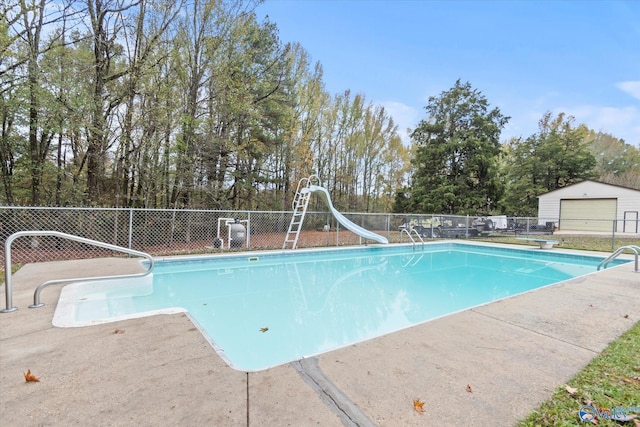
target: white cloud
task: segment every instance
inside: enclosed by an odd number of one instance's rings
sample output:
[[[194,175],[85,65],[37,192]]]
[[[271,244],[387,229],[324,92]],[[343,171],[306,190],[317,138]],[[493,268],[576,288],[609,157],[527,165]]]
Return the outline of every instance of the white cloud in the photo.
[[[408,133],[408,128],[412,129],[416,127],[420,119],[420,111],[415,108],[400,102],[394,101],[385,101],[378,104],[382,105],[388,113],[393,119],[394,123],[398,126],[398,133],[405,145],[410,145],[410,139]]]
[[[635,98],[640,99],[640,81],[623,81],[625,82],[620,82],[615,85],[624,92],[630,95]]]
[[[527,103],[520,102],[516,105],[500,106],[502,113],[509,115],[511,119],[501,134],[501,141],[505,141],[512,137],[521,137],[525,138],[538,132],[538,122],[548,110],[555,115],[562,112],[569,116],[575,117],[575,125],[584,124],[589,128],[599,132],[607,133],[616,138],[622,139],[627,143],[640,148],[640,105],[605,106],[592,104],[552,107],[553,104],[558,105],[554,100],[554,93],[546,96],[536,98]],[[384,107],[398,126],[398,133],[406,145],[410,144],[407,128],[415,128],[420,120],[426,118],[426,114],[422,108],[415,107],[396,101],[388,101],[377,103]],[[629,94],[634,90],[640,91],[640,81],[637,88],[628,81],[625,89]],[[635,94],[640,97],[640,93]]]
[[[570,108],[562,108],[556,109],[556,113],[563,111],[567,114],[575,117],[577,125],[583,123],[591,129],[607,133],[617,138],[624,139],[626,143],[640,147],[640,108],[635,106],[613,107],[607,107],[587,105]]]
[[[524,139],[538,132],[538,124],[546,111],[544,110],[538,110],[526,109],[522,111],[516,111],[516,114],[508,114],[511,118],[501,133],[500,140],[504,142],[512,138],[522,138]]]
[[[567,116],[573,116],[575,120],[574,125],[584,124],[594,131],[607,133],[616,138],[622,139],[627,143],[640,148],[640,107],[633,105],[615,107],[594,105],[587,104],[569,107],[565,106],[551,107],[546,110],[535,110],[531,108],[525,108],[512,114],[512,118],[502,133],[501,140],[506,140],[512,137],[528,137],[538,131],[538,122],[546,111],[550,111],[554,116],[563,112]]]

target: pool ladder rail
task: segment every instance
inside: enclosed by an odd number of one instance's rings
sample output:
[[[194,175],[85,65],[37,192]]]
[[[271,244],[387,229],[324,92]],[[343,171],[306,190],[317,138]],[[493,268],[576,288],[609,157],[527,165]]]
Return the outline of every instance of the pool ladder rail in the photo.
[[[413,250],[415,251],[416,240],[412,237],[411,233],[414,233],[422,244],[422,249],[424,252],[424,241],[420,234],[413,228],[406,229],[408,228],[405,227],[401,229],[401,233],[406,233],[410,240],[412,241],[413,245]]]
[[[635,257],[635,263],[634,272],[640,272],[639,266],[639,262],[640,246],[634,245],[629,245],[620,247],[606,258],[598,264],[597,270],[600,270],[602,268],[606,268],[607,264],[612,261],[616,258],[626,250],[633,252]]]
[[[128,278],[143,277],[149,275],[152,271],[154,267],[154,260],[152,256],[146,253],[86,238],[56,231],[20,231],[9,236],[5,242],[5,288],[6,308],[1,310],[0,313],[7,313],[17,310],[17,307],[13,306],[12,299],[12,279],[11,246],[14,240],[20,237],[29,236],[51,236],[70,240],[132,255],[143,257],[147,259],[149,264],[146,272],[121,275],[99,276],[76,278],[56,279],[47,281],[37,286],[34,292],[34,303],[28,308],[36,308],[45,305],[40,302],[40,293],[43,288],[53,284],[103,280],[117,278]]]

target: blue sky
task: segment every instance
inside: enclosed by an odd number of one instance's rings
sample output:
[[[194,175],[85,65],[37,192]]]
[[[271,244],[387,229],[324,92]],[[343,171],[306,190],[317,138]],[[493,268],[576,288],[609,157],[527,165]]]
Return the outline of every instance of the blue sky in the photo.
[[[512,118],[502,134],[502,140],[514,136],[530,136],[538,130],[538,122],[546,111],[567,113],[594,130],[606,132],[640,148],[640,1],[570,0],[523,1],[347,0],[267,0],[256,9],[259,17],[267,16],[278,26],[282,42],[299,42],[315,61],[323,65],[325,89],[333,95],[348,90],[365,95],[366,99],[387,109],[399,126],[400,133],[406,141],[406,128],[412,128],[427,115],[424,110],[429,96],[436,96],[452,87],[458,78],[482,92],[492,106]]]

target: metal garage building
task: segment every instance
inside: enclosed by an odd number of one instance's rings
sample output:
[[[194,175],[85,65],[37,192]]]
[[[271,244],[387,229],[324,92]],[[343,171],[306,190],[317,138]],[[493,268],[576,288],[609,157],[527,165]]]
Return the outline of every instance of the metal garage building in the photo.
[[[557,226],[562,230],[594,231],[636,233],[640,233],[640,190],[588,180],[564,187],[539,196],[538,216],[542,219],[557,219]]]

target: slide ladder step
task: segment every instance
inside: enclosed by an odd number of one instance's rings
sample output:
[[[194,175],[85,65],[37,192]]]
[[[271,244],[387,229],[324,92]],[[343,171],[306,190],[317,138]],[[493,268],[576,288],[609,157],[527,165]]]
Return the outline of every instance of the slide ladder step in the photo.
[[[296,248],[303,222],[310,199],[311,191],[301,191],[305,188],[309,188],[310,182],[308,178],[304,178],[300,180],[293,202],[294,212],[283,245],[283,249],[287,248],[288,244],[291,244],[291,250]]]

